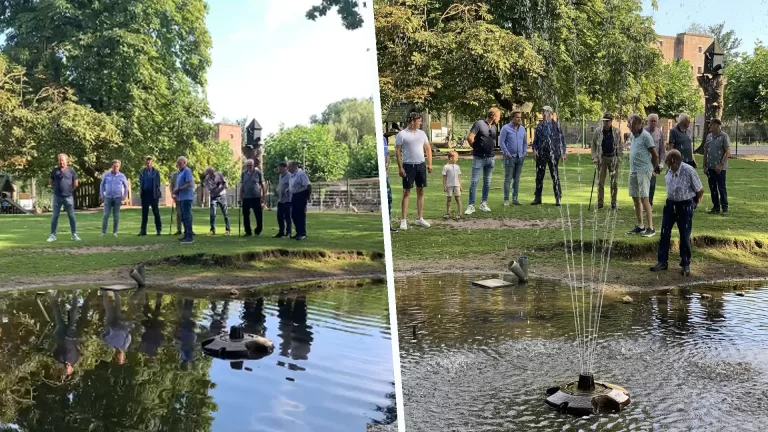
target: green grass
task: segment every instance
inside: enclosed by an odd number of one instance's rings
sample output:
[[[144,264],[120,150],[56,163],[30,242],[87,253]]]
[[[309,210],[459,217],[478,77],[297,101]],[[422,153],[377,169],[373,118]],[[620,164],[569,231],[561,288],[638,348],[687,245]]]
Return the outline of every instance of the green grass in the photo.
[[[121,211],[119,237],[100,237],[102,212],[77,213],[78,232],[83,242],[70,241],[68,221],[64,213],[59,219],[58,242],[46,243],[50,230],[51,215],[0,215],[0,287],[5,281],[79,274],[113,269],[119,266],[136,264],[180,255],[207,254],[234,255],[250,252],[278,249],[317,251],[358,251],[384,253],[381,214],[309,213],[307,220],[308,239],[302,242],[271,238],[277,231],[276,212],[264,212],[264,230],[259,237],[237,238],[237,210],[230,213],[233,236],[224,237],[224,221],[220,213],[217,218],[217,237],[207,237],[209,226],[208,209],[194,208],[194,231],[198,234],[193,245],[180,245],[177,240],[178,236],[169,236],[170,208],[161,210],[163,218],[163,236],[138,237],[140,222],[140,209],[126,209]],[[154,231],[151,213],[149,231]],[[111,232],[111,222],[107,232]],[[300,272],[299,268],[290,270]]]
[[[529,206],[534,197],[535,181],[535,161],[531,158],[527,159],[523,168],[519,197],[524,206],[503,207],[503,186],[504,167],[498,158],[494,170],[488,204],[493,212],[487,213],[479,211],[482,183],[478,185],[475,214],[465,217],[465,230],[447,229],[439,224],[427,229],[413,225],[416,213],[415,192],[411,197],[408,214],[409,230],[392,236],[392,252],[395,260],[458,259],[479,254],[487,254],[512,249],[534,252],[553,251],[562,255],[563,230],[559,221],[561,217],[573,221],[573,238],[578,249],[582,219],[585,240],[593,240],[592,212],[587,212],[594,169],[588,155],[570,155],[560,170],[563,192],[563,208],[555,207],[551,180],[548,171],[545,177],[542,206]],[[693,224],[693,238],[726,247],[728,243],[742,248],[749,245],[760,248],[768,242],[768,166],[763,162],[730,160],[727,181],[729,195],[730,217],[709,215],[705,212],[711,205],[708,186],[702,172],[698,169],[705,191],[704,200],[695,213]],[[655,197],[654,220],[657,236],[650,239],[623,234],[635,224],[633,205],[627,189],[628,166],[625,162],[619,175],[618,201],[621,208],[616,221],[614,247],[618,252],[623,249],[628,260],[638,255],[632,253],[632,249],[654,250],[658,243],[661,224],[661,212],[666,195],[663,175],[658,178]],[[447,156],[441,155],[433,159],[433,173],[429,176],[425,196],[424,218],[432,222],[442,221],[445,210],[445,198],[442,188],[441,172]],[[550,228],[490,229],[472,229],[472,222],[481,219],[513,219],[521,221],[550,221],[556,225]],[[397,173],[397,165],[394,161],[390,166],[389,175],[393,193],[393,226],[398,226],[400,218],[401,180]],[[461,158],[462,206],[467,208],[472,158]],[[598,212],[598,239],[605,234],[605,209]],[[606,204],[610,204],[609,183],[606,179]],[[593,210],[597,197],[597,184],[592,201]],[[620,258],[622,254],[617,252],[615,257]],[[673,241],[678,234],[673,231]],[[567,238],[570,243],[570,230]],[[455,202],[452,208],[455,214]]]

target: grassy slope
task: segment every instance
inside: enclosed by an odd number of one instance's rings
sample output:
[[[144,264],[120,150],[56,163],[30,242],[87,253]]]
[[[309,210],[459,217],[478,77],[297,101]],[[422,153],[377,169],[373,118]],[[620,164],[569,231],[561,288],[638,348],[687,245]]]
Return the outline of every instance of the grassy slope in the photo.
[[[46,242],[50,227],[50,215],[0,216],[0,271],[5,281],[23,278],[27,276],[44,277],[79,274],[180,255],[205,253],[231,255],[253,251],[276,249],[341,251],[354,250],[383,253],[381,218],[380,214],[311,213],[308,218],[308,240],[303,242],[270,238],[278,231],[274,212],[264,212],[264,231],[260,237],[237,238],[237,213],[230,214],[234,236],[228,237],[222,236],[224,220],[220,214],[217,218],[219,236],[206,237],[209,227],[207,209],[194,209],[194,230],[198,235],[194,245],[178,245],[177,236],[168,236],[170,209],[162,209],[164,231],[162,236],[137,237],[140,224],[140,209],[121,210],[120,238],[100,238],[102,213],[77,214],[78,232],[84,241],[77,243],[70,241],[68,221],[64,214],[60,219],[59,240],[51,244]],[[153,230],[151,214],[149,231]],[[152,249],[139,250],[143,245]]]

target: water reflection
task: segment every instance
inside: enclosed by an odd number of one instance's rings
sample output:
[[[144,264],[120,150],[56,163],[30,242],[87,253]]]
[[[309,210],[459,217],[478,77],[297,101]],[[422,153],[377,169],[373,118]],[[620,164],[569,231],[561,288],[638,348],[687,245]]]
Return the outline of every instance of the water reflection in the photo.
[[[546,387],[575,379],[580,369],[569,287],[535,280],[525,286],[489,290],[471,286],[469,277],[451,275],[400,279],[396,281],[400,343],[407,430],[430,431],[435,423],[445,430],[467,431],[546,430],[594,429],[601,430],[757,430],[768,421],[768,357],[765,348],[768,338],[768,310],[763,306],[768,300],[768,290],[750,290],[744,298],[715,287],[634,294],[633,304],[622,304],[617,297],[606,297],[602,312],[596,362],[596,377],[629,388],[633,403],[621,414],[574,418],[551,411],[542,403]]]
[[[367,286],[362,288],[307,292],[271,297],[254,297],[243,301],[185,297],[146,290],[113,293],[90,290],[53,292],[49,294],[15,293],[0,297],[0,421],[0,431],[9,427],[23,430],[86,431],[161,430],[165,431],[314,430],[365,430],[365,424],[395,422],[391,344],[388,335],[387,291],[385,286]],[[247,361],[232,369],[229,362],[212,359],[201,352],[199,342],[241,323],[247,332],[266,336],[280,348],[272,355],[257,361]],[[276,406],[300,408],[288,417],[275,411]]]

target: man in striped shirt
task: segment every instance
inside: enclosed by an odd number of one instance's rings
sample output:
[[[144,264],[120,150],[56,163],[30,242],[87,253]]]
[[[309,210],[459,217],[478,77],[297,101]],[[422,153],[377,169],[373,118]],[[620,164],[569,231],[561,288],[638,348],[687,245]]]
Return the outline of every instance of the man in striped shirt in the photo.
[[[226,195],[227,181],[221,173],[215,171],[213,167],[208,167],[205,172],[204,185],[208,191],[210,196],[210,229],[209,236],[214,236],[216,232],[215,225],[217,206],[221,209],[225,219],[225,224],[226,230],[225,235],[229,236],[231,234],[229,217],[226,199]]]
[[[289,186],[291,197],[291,210],[296,234],[293,238],[299,241],[305,240],[307,235],[306,230],[306,217],[307,205],[311,192],[311,187],[309,179],[307,175],[303,170],[299,168],[296,162],[292,161],[288,163],[288,170],[291,174]]]

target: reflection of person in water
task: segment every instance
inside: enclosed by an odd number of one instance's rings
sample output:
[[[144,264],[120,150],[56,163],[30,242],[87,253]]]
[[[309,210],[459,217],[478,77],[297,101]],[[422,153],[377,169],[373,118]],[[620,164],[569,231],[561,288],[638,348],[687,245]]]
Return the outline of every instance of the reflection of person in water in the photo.
[[[165,326],[165,322],[162,318],[162,299],[163,295],[160,293],[155,293],[155,300],[154,309],[150,306],[148,293],[143,292],[143,315],[145,319],[141,321],[144,331],[141,337],[140,351],[151,357],[156,356],[158,351],[164,340],[163,330]]]
[[[221,311],[218,311],[218,303],[213,300],[210,301],[211,319],[211,323],[209,327],[212,336],[217,336],[226,330],[227,321],[229,312],[229,300],[224,300]]]
[[[265,321],[266,321],[266,317],[264,313],[264,298],[260,298],[255,300],[247,300],[244,302],[243,309],[241,316],[241,320],[243,321],[243,328],[245,332],[261,336],[265,336],[266,332]]]
[[[194,303],[194,299],[183,299],[183,307],[180,320],[177,327],[177,339],[182,360],[181,367],[185,371],[194,360],[195,347],[197,336],[195,330],[195,323],[192,319]]]
[[[294,360],[307,360],[313,338],[312,327],[307,325],[307,306],[305,297],[301,296],[294,299],[280,298],[278,302],[279,332],[282,342],[279,347],[281,356],[285,357],[289,357]]]
[[[55,322],[56,327],[55,331],[56,341],[56,346],[54,350],[54,357],[59,363],[63,365],[65,376],[69,376],[73,373],[73,369],[80,357],[80,351],[77,328],[77,323],[79,311],[78,296],[77,290],[72,296],[69,310],[67,312],[67,322],[64,321],[62,308],[58,298],[52,293],[49,294],[50,300],[54,308]]]
[[[125,363],[125,353],[130,345],[132,338],[129,331],[133,328],[133,323],[123,319],[121,312],[121,298],[119,292],[111,291],[103,291],[103,300],[105,311],[105,329],[100,336],[106,343],[116,350],[114,359],[116,363],[121,365]],[[114,304],[109,300],[110,294],[114,295]]]

